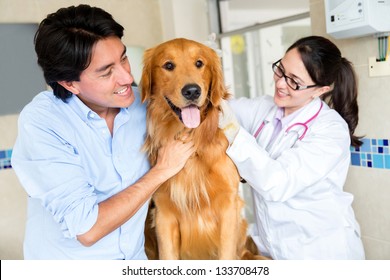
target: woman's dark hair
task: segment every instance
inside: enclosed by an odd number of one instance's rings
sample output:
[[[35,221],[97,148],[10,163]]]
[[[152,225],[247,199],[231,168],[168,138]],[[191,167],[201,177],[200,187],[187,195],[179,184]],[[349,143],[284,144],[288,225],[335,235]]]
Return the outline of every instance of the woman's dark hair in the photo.
[[[122,38],[124,28],[114,20],[110,14],[99,8],[86,5],[80,5],[60,9],[56,12],[48,15],[40,24],[34,38],[35,48],[38,59],[38,63],[43,71],[46,82],[53,90],[55,96],[61,99],[65,102],[73,94],[57,83],[59,81],[79,81],[81,72],[89,66],[91,60],[93,46],[100,40],[112,36]]]
[[[330,107],[336,110],[343,118],[347,123],[349,128],[351,140],[351,145],[357,147],[361,146],[362,142],[359,137],[355,136],[354,133],[358,123],[357,82],[356,76],[351,62],[341,56],[341,52],[336,45],[326,38],[318,36],[308,36],[300,39],[288,48],[287,52],[293,49],[297,49],[308,72],[314,83],[320,86],[331,86],[332,90],[323,95],[322,98],[328,103]]]

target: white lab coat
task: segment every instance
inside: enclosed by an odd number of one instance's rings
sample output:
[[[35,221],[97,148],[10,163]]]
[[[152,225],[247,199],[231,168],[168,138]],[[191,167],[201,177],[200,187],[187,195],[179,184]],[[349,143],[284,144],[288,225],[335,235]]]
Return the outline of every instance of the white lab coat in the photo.
[[[251,99],[242,98],[230,101],[230,105],[235,113],[241,126],[238,134],[227,152],[235,163],[241,175],[252,188],[254,202],[255,222],[252,236],[262,253],[276,259],[364,259],[364,251],[360,236],[360,229],[351,206],[354,197],[343,190],[350,162],[350,139],[347,125],[337,112],[331,109],[324,103],[317,117],[308,124],[309,129],[302,141],[298,140],[292,148],[287,148],[273,159],[265,149],[270,138],[261,134],[255,139],[253,135],[264,120],[276,111],[271,109],[276,106],[270,96]],[[290,123],[284,126],[277,137],[283,137],[286,128],[294,123],[305,122],[318,112],[321,100],[317,98],[300,110]],[[273,126],[272,120],[268,125]]]

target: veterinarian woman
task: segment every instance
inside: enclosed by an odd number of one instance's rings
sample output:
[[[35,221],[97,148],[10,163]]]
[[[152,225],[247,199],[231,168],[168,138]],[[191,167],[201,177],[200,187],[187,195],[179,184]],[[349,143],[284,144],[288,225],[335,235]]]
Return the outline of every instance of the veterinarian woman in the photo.
[[[141,103],[138,90],[131,87],[133,79],[125,47],[122,42],[123,27],[113,20],[112,16],[101,9],[84,5],[59,9],[41,22],[35,37],[35,49],[46,80],[53,90],[40,93],[20,113],[18,136],[12,155],[12,165],[28,195],[28,213],[24,246],[24,259],[146,259],[144,248],[144,225],[150,197],[161,184],[180,170],[194,150],[191,141],[187,144],[173,140],[158,154],[158,162],[150,171],[147,156],[141,151],[146,131],[146,106]]]
[[[355,76],[351,63],[342,56],[338,48],[324,37],[311,36],[299,40],[290,47],[282,58],[273,64],[275,87],[274,98],[266,96],[254,99],[237,99],[223,105],[220,124],[231,144],[227,152],[237,166],[241,176],[252,187],[254,200],[255,226],[253,237],[260,251],[274,259],[365,259],[364,251],[360,237],[360,230],[351,205],[353,199],[352,195],[343,191],[343,187],[350,163],[350,145],[359,146],[362,142],[353,134],[358,122],[357,88]]]

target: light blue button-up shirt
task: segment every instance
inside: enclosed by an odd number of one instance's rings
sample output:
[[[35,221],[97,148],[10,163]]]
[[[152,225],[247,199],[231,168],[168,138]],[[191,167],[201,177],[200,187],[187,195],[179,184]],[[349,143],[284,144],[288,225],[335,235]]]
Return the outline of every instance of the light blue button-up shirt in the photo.
[[[130,107],[121,109],[115,119],[112,137],[104,119],[91,110],[74,95],[67,103],[55,97],[52,92],[46,91],[39,94],[20,112],[18,136],[13,150],[12,165],[21,183],[28,195],[28,213],[24,245],[24,259],[146,259],[144,248],[144,224],[147,211],[147,203],[128,221],[90,247],[84,247],[75,236],[88,232],[97,220],[99,202],[103,201],[134,183],[149,170],[149,164],[146,156],[141,150],[146,132],[146,106],[141,103],[138,90],[134,87],[135,101]]]

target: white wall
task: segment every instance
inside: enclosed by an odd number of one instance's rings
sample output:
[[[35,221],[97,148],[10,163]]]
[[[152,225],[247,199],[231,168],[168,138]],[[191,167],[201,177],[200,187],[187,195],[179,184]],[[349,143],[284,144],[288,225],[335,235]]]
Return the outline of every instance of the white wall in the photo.
[[[164,41],[181,37],[201,42],[206,41],[209,33],[208,12],[207,0],[159,0],[161,9],[161,14],[163,38]]]
[[[0,169],[0,253],[0,259],[22,259],[22,243],[24,234],[26,211],[26,194],[19,183],[17,177],[12,169]],[[17,115],[0,116],[0,150],[7,150],[12,148],[16,138],[17,124]]]

